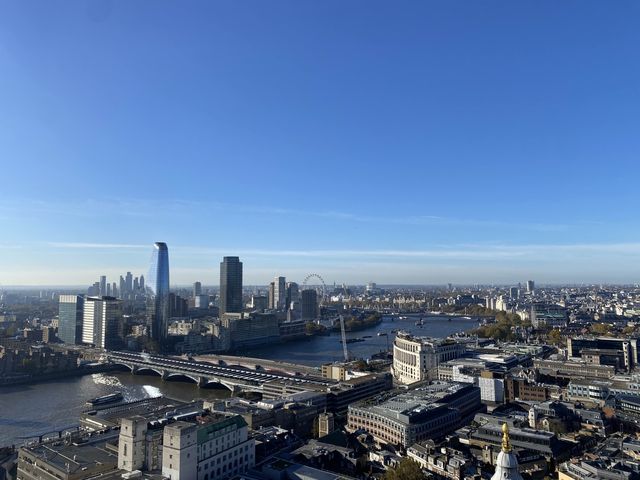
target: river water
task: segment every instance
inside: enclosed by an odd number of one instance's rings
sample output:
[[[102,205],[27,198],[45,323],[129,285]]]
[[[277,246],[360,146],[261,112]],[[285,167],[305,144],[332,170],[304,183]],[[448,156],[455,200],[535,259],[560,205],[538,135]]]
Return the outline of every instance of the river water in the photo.
[[[347,344],[350,358],[369,358],[372,354],[389,349],[392,345],[394,336],[390,330],[401,330],[421,336],[427,336],[439,338],[474,328],[478,325],[476,321],[458,317],[434,316],[423,317],[424,326],[420,327],[414,324],[422,317],[419,315],[408,315],[406,319],[400,319],[390,316],[383,317],[383,322],[369,329],[346,333],[347,338],[361,338],[365,336],[372,336],[361,342]],[[308,339],[273,346],[248,349],[243,352],[245,356],[275,360],[280,360],[303,365],[319,366],[323,363],[343,360],[344,356],[342,348],[340,332],[333,332],[328,336],[319,336]],[[377,336],[378,332],[389,334],[386,336]]]
[[[158,376],[134,375],[124,372],[91,375],[36,384],[0,388],[0,446],[22,443],[26,440],[20,438],[78,424],[78,419],[87,399],[121,391],[127,401],[135,400],[162,395],[179,400],[212,399],[227,397],[230,393],[225,389],[200,389],[195,384],[186,382],[162,381]],[[472,328],[476,325],[475,321],[458,318],[449,321],[447,317],[424,317],[424,327],[419,327],[414,324],[420,316],[410,316],[403,320],[385,316],[382,323],[368,329],[346,334],[348,339],[369,336],[364,342],[348,344],[350,357],[367,358],[391,345],[393,340],[393,333],[386,336],[377,336],[377,332],[388,332],[399,329],[426,336],[441,337]],[[341,360],[343,356],[339,332],[334,332],[328,336],[323,336],[245,351],[248,356],[308,365],[317,366],[327,362]]]

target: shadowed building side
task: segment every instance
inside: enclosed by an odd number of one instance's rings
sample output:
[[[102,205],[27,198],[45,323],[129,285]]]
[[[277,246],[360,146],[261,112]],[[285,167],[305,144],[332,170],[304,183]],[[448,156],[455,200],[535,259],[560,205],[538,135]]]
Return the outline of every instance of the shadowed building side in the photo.
[[[242,293],[243,271],[242,273],[243,264],[239,261],[239,257],[224,257],[220,265],[220,291],[219,312],[221,319],[223,314],[228,313],[238,313],[242,312]]]

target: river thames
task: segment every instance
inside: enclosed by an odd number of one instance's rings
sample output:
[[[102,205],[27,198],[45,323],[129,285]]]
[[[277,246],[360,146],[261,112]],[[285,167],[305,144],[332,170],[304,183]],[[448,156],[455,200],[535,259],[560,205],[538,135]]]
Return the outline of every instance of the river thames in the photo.
[[[212,399],[228,397],[230,392],[225,389],[200,389],[194,383],[163,381],[157,376],[135,375],[122,372],[92,375],[36,384],[0,388],[0,446],[24,443],[24,437],[78,424],[78,416],[85,407],[86,400],[118,391],[122,392],[127,401],[162,395],[179,400]],[[421,316],[410,315],[405,319],[384,316],[382,323],[367,329],[348,333],[346,338],[360,338],[367,336],[363,342],[347,344],[351,358],[368,358],[391,345],[393,340],[392,330],[404,330],[421,336],[443,337],[475,327],[477,323],[472,320],[439,316],[424,317],[424,326],[420,327],[414,324]],[[318,336],[307,339],[244,351],[247,356],[314,366],[343,359],[342,347],[339,333],[333,332],[328,336]],[[388,336],[378,336],[377,332],[388,333]]]

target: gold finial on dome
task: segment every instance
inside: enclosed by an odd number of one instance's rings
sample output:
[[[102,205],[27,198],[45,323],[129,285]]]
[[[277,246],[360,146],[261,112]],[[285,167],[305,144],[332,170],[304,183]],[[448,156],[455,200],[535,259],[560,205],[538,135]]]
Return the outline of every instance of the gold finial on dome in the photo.
[[[502,427],[503,436],[502,443],[502,451],[506,453],[511,452],[512,448],[510,442],[509,435],[509,431],[508,424],[505,422]]]

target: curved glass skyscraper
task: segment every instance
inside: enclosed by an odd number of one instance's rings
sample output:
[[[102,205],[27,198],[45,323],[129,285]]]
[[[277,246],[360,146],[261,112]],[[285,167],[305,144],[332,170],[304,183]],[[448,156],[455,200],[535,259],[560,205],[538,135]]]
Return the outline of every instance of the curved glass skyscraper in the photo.
[[[146,284],[146,290],[148,298],[147,305],[150,323],[151,333],[151,338],[156,341],[162,346],[165,342],[168,332],[170,312],[169,291],[169,267],[168,248],[165,242],[155,242],[152,254],[149,273]]]

